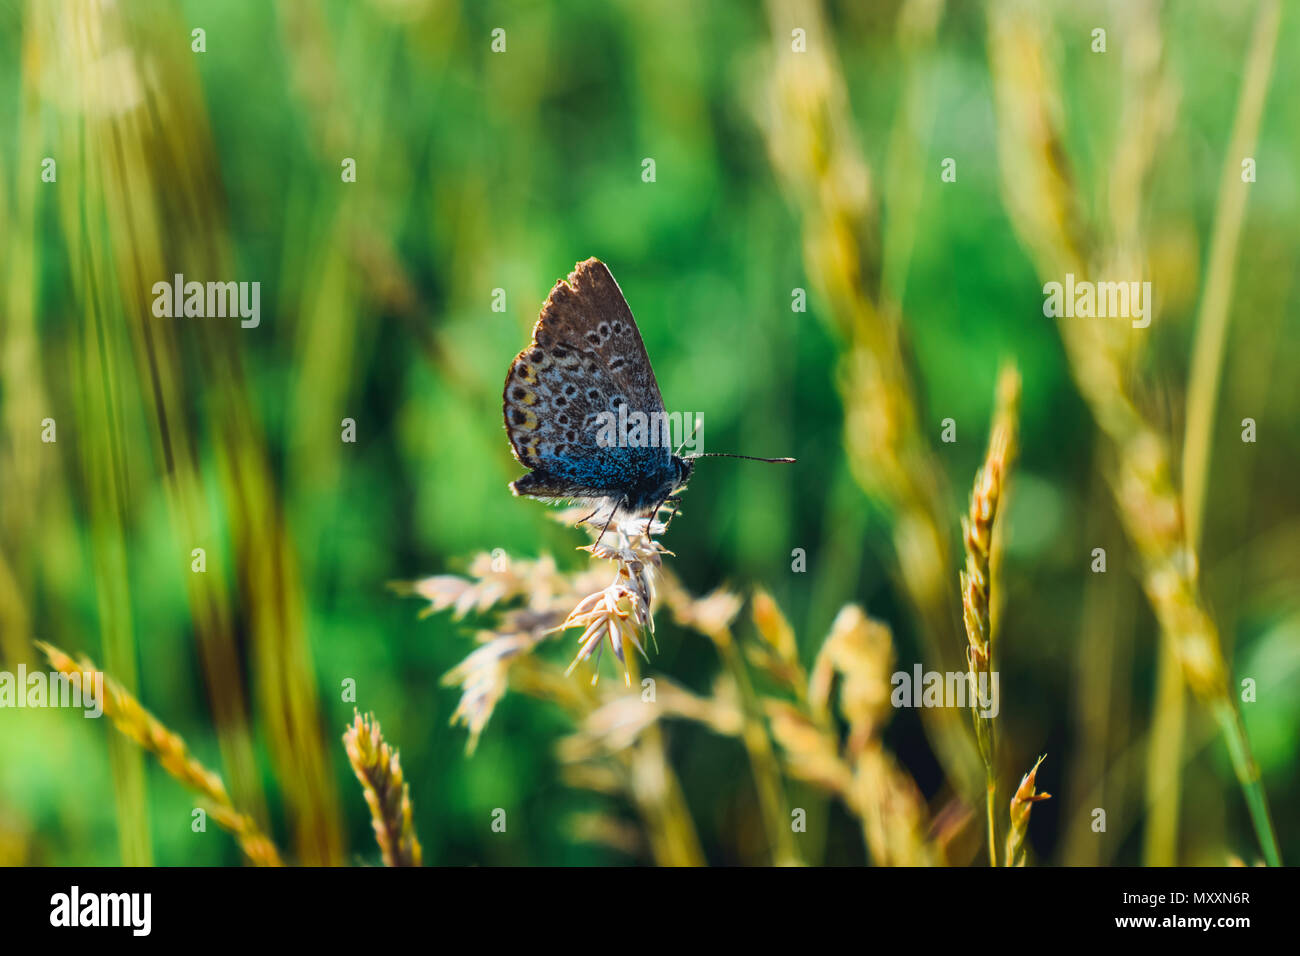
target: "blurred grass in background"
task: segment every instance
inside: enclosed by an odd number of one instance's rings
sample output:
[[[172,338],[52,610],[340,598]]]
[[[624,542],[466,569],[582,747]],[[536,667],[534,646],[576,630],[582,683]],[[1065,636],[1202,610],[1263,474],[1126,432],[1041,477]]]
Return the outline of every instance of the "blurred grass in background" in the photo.
[[[961,657],[956,522],[984,453],[999,360],[1013,357],[1023,376],[1020,455],[1008,508],[998,658],[1001,673],[1000,760],[1010,781],[1047,751],[1029,840],[1042,863],[1159,863],[1146,835],[1149,761],[1159,636],[1104,477],[1113,463],[1074,384],[1056,325],[1042,316],[1041,280],[1004,207],[984,5],[932,2],[710,3],[233,2],[0,3],[0,651],[5,669],[38,666],[33,639],[88,652],[224,777],[233,797],[299,862],[375,861],[368,815],[339,743],[354,706],[340,697],[346,679],[400,750],[426,863],[600,863],[647,859],[575,837],[582,814],[627,815],[616,802],[562,783],[553,746],[570,724],[554,707],[509,694],[470,759],[449,720],[458,696],[438,680],[470,651],[472,627],[393,597],[386,581],[464,568],[473,553],[498,548],[579,568],[581,538],[505,488],[518,473],[500,424],[500,385],[554,281],[591,254],[610,265],[636,315],[669,410],[704,413],[706,449],[799,457],[794,468],[703,462],[667,539],[673,572],[694,592],[766,587],[791,619],[808,663],[842,604],[854,600],[893,628],[899,670]],[[1234,675],[1258,680],[1258,702],[1242,706],[1285,857],[1299,854],[1300,527],[1297,289],[1298,199],[1300,20],[1286,11],[1260,128],[1229,313],[1202,531],[1201,581]],[[1180,454],[1196,320],[1256,5],[1170,4],[1047,4],[1042,15],[1083,219],[1134,223],[1158,309],[1131,373],[1131,392]],[[102,723],[55,710],[0,711],[0,862],[237,864],[234,840],[189,831],[192,798]],[[709,862],[766,862],[760,810],[743,747],[692,724],[668,723],[665,741]],[[1188,704],[1172,825],[1180,862],[1259,856],[1227,755],[1207,713]],[[925,449],[900,444],[899,460],[926,469],[933,483],[864,493],[885,454],[854,422],[855,308],[902,320],[897,365]],[[1152,131],[1123,109],[1125,53],[1161,36],[1162,131],[1140,196],[1116,188],[1113,157]],[[152,317],[150,286],[180,271],[187,279],[261,282],[262,323]],[[885,739],[938,812],[961,754],[931,744],[916,711],[898,710]],[[844,812],[798,783],[786,795],[816,818],[800,850],[807,861],[863,862],[862,836]],[[703,694],[719,668],[711,647],[664,619],[648,666]],[[813,99],[781,98],[790,23],[802,24],[839,123]],[[940,519],[932,587],[909,564],[899,518],[912,508]],[[816,235],[818,218],[855,249],[850,269]],[[1094,547],[1107,548],[1107,574],[1088,572]],[[1092,808],[1107,809],[1107,834],[1090,831]],[[1244,417],[1259,423],[1256,445],[1239,440]],[[357,443],[339,441],[341,419],[356,419]],[[940,182],[942,158],[957,159],[957,182]],[[1090,52],[1097,26],[1108,28],[1108,53]],[[809,289],[809,311],[791,311],[793,289]],[[791,549],[806,549],[807,573],[791,572]],[[944,418],[956,421],[957,443],[938,441]],[[58,443],[40,441],[44,418],[56,419]],[[341,182],[342,159],[356,159],[357,182]],[[505,834],[490,828],[496,807],[510,812]],[[43,158],[57,161],[57,182],[41,182]],[[206,53],[191,52],[193,28],[206,30]],[[196,547],[208,556],[204,575],[189,570]],[[565,660],[572,635],[543,652]]]

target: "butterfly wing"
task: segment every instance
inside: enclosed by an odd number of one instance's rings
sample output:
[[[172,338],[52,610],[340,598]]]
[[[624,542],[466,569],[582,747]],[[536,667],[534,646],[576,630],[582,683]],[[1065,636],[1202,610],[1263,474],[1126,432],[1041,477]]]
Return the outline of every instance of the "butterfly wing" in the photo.
[[[544,305],[530,344],[512,362],[505,384],[502,409],[514,456],[534,472],[511,486],[517,493],[549,498],[617,497],[628,487],[654,483],[671,467],[671,449],[660,443],[638,447],[612,445],[598,440],[606,414],[618,415],[620,405],[647,415],[664,412],[663,402],[635,320],[613,276],[604,264],[593,258],[578,264],[566,281],[557,282]]]

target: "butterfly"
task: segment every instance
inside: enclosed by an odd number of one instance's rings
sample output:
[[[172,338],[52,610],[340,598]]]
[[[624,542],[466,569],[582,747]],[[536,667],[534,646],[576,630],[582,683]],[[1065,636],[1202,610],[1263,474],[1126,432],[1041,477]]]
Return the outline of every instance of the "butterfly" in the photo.
[[[652,421],[663,421],[664,404],[635,319],[611,271],[595,257],[578,263],[566,280],[558,281],[544,303],[530,343],[510,364],[502,397],[505,426],[515,458],[531,471],[510,484],[512,494],[550,501],[575,500],[593,508],[583,521],[604,519],[603,535],[611,521],[655,516],[666,503],[676,505],[699,457],[733,457],[772,462],[794,462],[790,458],[766,459],[716,453],[679,456],[667,441],[610,442],[606,427],[621,414],[639,410]]]

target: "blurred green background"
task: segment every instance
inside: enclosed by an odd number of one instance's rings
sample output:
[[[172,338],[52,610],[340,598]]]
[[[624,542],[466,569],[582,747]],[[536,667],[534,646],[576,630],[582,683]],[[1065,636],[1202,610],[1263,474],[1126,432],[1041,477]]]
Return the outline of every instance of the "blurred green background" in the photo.
[[[646,860],[574,836],[576,813],[630,814],[614,800],[564,785],[553,748],[571,724],[549,704],[507,694],[469,758],[463,728],[447,726],[459,694],[438,680],[473,648],[474,619],[426,618],[385,583],[464,569],[473,553],[495,549],[579,568],[581,537],[505,487],[518,473],[501,426],[500,386],[551,285],[589,255],[608,263],[636,315],[668,409],[704,413],[706,450],[799,457],[789,469],[726,461],[702,462],[666,541],[673,570],[690,590],[767,588],[788,615],[810,662],[839,607],[852,600],[893,627],[900,670],[922,655],[916,624],[895,578],[888,509],[854,482],[843,446],[842,336],[809,274],[800,205],[771,158],[791,129],[771,122],[772,58],[789,50],[785,17],[816,16],[817,4],[570,2],[0,2],[0,651],[5,669],[38,666],[33,639],[87,654],[126,684],[261,816],[292,860],[375,863],[368,813],[338,741],[355,705],[340,698],[346,678],[400,751],[427,863],[596,864]],[[961,513],[984,452],[999,361],[1012,357],[1024,375],[1021,450],[1008,517],[1000,649],[1004,775],[1012,783],[1045,751],[1030,842],[1041,863],[1141,863],[1157,633],[1105,480],[1108,453],[1075,386],[1036,273],[1003,209],[984,5],[826,2],[807,39],[841,68],[852,141],[871,180],[865,282],[896,294],[920,432],[933,446],[953,516]],[[1259,680],[1258,701],[1243,708],[1285,856],[1300,856],[1300,694],[1300,393],[1297,291],[1300,17],[1287,8],[1255,155],[1215,424],[1200,576],[1235,675]],[[1181,447],[1189,360],[1220,181],[1256,4],[1153,4],[1174,97],[1139,215],[1159,307],[1133,386],[1149,416]],[[0,861],[11,864],[239,864],[237,845],[217,828],[191,833],[192,796],[100,722],[59,710],[0,711]],[[1070,159],[1089,215],[1105,216],[1112,156],[1130,136],[1117,104],[1125,45],[1138,42],[1118,3],[1045,3]],[[667,746],[710,863],[766,862],[744,748],[692,724],[670,723]],[[1177,859],[1204,864],[1258,856],[1239,790],[1210,718],[1188,703]],[[261,282],[261,324],[151,316],[149,287],[172,276]],[[719,667],[712,647],[663,618],[648,670],[705,693]],[[842,810],[792,783],[790,803],[818,808],[812,862],[864,862],[861,834]],[[946,785],[915,711],[896,712],[886,741],[936,805]],[[915,17],[933,17],[933,35],[905,44],[899,32]],[[575,647],[570,633],[542,650],[562,663]],[[1095,26],[1110,27],[1107,54],[1089,50]],[[1107,834],[1087,829],[1094,806],[1108,808]],[[1108,551],[1106,575],[1088,572],[1093,547]],[[1258,443],[1239,441],[1243,417],[1258,422]],[[957,158],[957,182],[940,182],[942,158]],[[341,419],[356,419],[356,444],[339,441]],[[809,289],[808,312],[791,311],[793,289]],[[807,549],[807,573],[791,571],[791,549]],[[506,834],[490,829],[496,807],[511,813]],[[206,549],[207,573],[190,572],[194,547]],[[957,442],[938,441],[944,418],[956,420]],[[57,443],[40,441],[44,418],[56,419]],[[341,182],[343,159],[356,159],[356,183]],[[43,158],[56,159],[57,181],[41,181]]]

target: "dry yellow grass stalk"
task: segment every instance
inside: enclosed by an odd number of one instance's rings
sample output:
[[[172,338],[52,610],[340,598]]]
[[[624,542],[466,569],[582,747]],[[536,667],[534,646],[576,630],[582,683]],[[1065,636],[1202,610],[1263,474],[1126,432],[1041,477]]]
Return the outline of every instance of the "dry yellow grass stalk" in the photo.
[[[383,739],[378,721],[372,713],[364,716],[356,712],[353,722],[343,735],[344,746],[355,775],[362,785],[365,798],[371,812],[373,827],[385,866],[422,866],[422,850],[413,824],[409,785],[405,782],[398,752]]]
[[[122,734],[156,757],[165,771],[183,785],[209,800],[213,820],[234,836],[250,861],[259,866],[282,866],[280,855],[272,842],[257,826],[251,817],[238,811],[233,804],[219,775],[205,767],[191,755],[184,740],[161,723],[118,683],[105,675],[103,679],[103,711]],[[59,672],[67,676],[99,674],[92,662],[84,656],[77,660],[49,644],[37,642],[37,646]],[[83,678],[83,687],[93,687],[93,682]]]
[[[991,570],[995,521],[1016,452],[1018,429],[1018,410],[1021,382],[1019,374],[1014,367],[1008,366],[1001,371],[997,388],[997,403],[985,461],[974,482],[968,513],[962,520],[965,566],[960,576],[963,608],[963,619],[968,640],[968,658],[973,672],[987,672],[992,664],[993,640],[990,610]]]
[[[1208,483],[1217,400],[1235,280],[1238,246],[1244,223],[1247,197],[1252,187],[1241,180],[1240,158],[1253,156],[1274,61],[1281,11],[1278,0],[1267,0],[1258,6],[1253,34],[1243,73],[1236,114],[1221,176],[1191,358],[1182,459],[1182,489],[1189,548],[1199,553]],[[1160,648],[1155,709],[1149,747],[1147,805],[1150,823],[1144,835],[1144,861],[1149,865],[1173,865],[1176,861],[1178,838],[1181,757],[1186,723],[1186,702],[1175,649],[1167,639]]]
[[[702,598],[683,605],[679,591],[670,596],[675,619],[711,639],[736,691],[742,718],[740,736],[750,758],[756,791],[775,865],[802,865],[802,858],[788,823],[788,806],[779,764],[768,729],[764,723],[764,706],[756,692],[742,653],[731,631],[731,625],[741,606],[741,598],[721,588]]]
[[[799,659],[794,631],[771,595],[762,589],[752,595],[751,614],[757,631],[761,639],[761,643],[746,645],[746,653],[750,662],[801,696],[807,692],[807,679]]]
[[[148,292],[152,279],[176,274],[233,277],[236,273],[226,221],[228,205],[195,59],[185,45],[172,42],[181,23],[172,5],[61,2],[29,3],[36,32],[29,63],[45,68],[31,80],[63,107],[53,113],[59,153],[77,157],[76,188],[60,193],[59,217],[84,303],[103,312],[103,330],[131,341],[132,363],[120,352],[115,364],[121,387],[112,404],[125,416],[132,401],[146,410],[175,535],[185,550],[219,536],[208,513],[218,488],[230,517],[231,567],[237,568],[259,714],[283,795],[298,859],[307,864],[339,864],[344,857],[334,782],[321,729],[294,530],[288,525],[262,422],[244,370],[246,340],[232,324],[151,322]],[[260,818],[266,813],[247,719],[231,582],[212,572],[188,578],[189,599],[224,765],[241,805]],[[205,478],[199,436],[206,430],[213,436],[215,483]],[[125,661],[106,643],[107,662]],[[177,224],[204,222],[202,230]]]
[[[1281,4],[1276,0],[1267,0],[1259,5],[1230,141],[1226,154],[1219,190],[1203,294],[1198,316],[1189,387],[1183,457],[1184,494],[1191,547],[1199,547],[1208,479],[1214,415],[1230,313],[1239,242],[1243,227],[1249,186],[1241,181],[1240,157],[1253,156],[1272,72],[1281,16]]]
[[[773,737],[781,749],[784,766],[790,776],[825,790],[853,805],[853,777],[852,770],[841,754],[839,741],[827,727],[799,707],[786,701],[767,699],[764,704]]]
[[[1182,500],[1173,479],[1170,442],[1140,411],[1128,386],[1130,362],[1139,341],[1128,319],[1063,319],[1058,323],[1073,376],[1097,423],[1113,445],[1118,464],[1110,480],[1123,527],[1141,561],[1144,588],[1165,640],[1180,664],[1185,681],[1219,723],[1266,860],[1276,866],[1281,860],[1257,768],[1229,687],[1229,675],[1217,628],[1199,591],[1197,559],[1184,526]],[[1023,3],[999,0],[989,5],[989,46],[997,112],[999,153],[1004,199],[1014,226],[1043,277],[1055,281],[1069,273],[1086,280],[1106,258],[1099,254],[1082,215],[1063,139],[1056,80],[1051,71],[1037,12]],[[1141,263],[1131,252],[1126,261]]]
[[[1010,827],[1006,841],[1005,862],[1006,866],[1023,866],[1025,862],[1025,843],[1031,810],[1034,803],[1050,799],[1050,794],[1036,792],[1036,773],[1046,755],[1039,757],[1031,770],[1023,776],[1019,786],[1010,803]]]
[[[880,225],[871,171],[855,138],[847,90],[833,49],[825,42],[811,42],[805,52],[790,52],[791,28],[806,29],[808,37],[828,37],[820,4],[812,0],[769,0],[769,16],[774,45],[768,113],[762,118],[773,165],[794,199],[802,222],[805,271],[824,306],[823,312],[843,347],[837,379],[845,410],[844,445],[851,474],[866,493],[886,507],[890,515],[898,581],[920,621],[926,656],[947,671],[956,663],[948,640],[954,607],[950,586],[952,514],[946,502],[945,480],[920,426],[914,389],[903,358],[898,308],[880,292]],[[948,775],[960,790],[972,797],[978,793],[978,762],[957,714],[948,708],[924,711],[923,721]],[[937,16],[937,11],[913,10],[920,24]]]
[[[991,609],[992,574],[995,522],[1017,448],[1020,376],[1013,366],[1008,365],[1001,371],[997,387],[997,400],[986,459],[975,480],[968,513],[962,520],[965,566],[960,576],[964,625],[967,637],[967,656],[971,685],[971,708],[977,744],[985,770],[989,863],[996,866],[996,763],[995,738],[992,718],[982,713],[993,690],[993,633]]]
[[[667,866],[703,866],[705,860],[677,778],[667,759],[666,746],[657,719],[636,725],[635,733],[614,733],[601,720],[620,711],[616,704],[606,711],[603,706],[628,692],[571,678],[538,652],[581,598],[608,585],[607,571],[596,561],[585,571],[561,574],[548,556],[533,561],[481,553],[472,560],[467,576],[441,575],[391,585],[398,593],[422,597],[430,603],[421,616],[450,609],[456,619],[471,613],[496,615],[492,629],[478,631],[479,647],[447,675],[443,682],[461,685],[462,694],[452,723],[464,723],[470,732],[468,751],[487,725],[495,706],[508,690],[556,703],[583,730],[560,747],[566,783],[628,800],[635,806],[646,829],[645,842],[657,864]],[[664,590],[677,611],[714,628],[734,615],[740,600],[715,599],[696,601],[665,571]],[[628,682],[638,685],[635,654],[627,656]],[[682,698],[683,710],[692,706]],[[666,689],[666,699],[677,699]]]
[[[838,614],[814,663],[808,696],[819,713],[826,714],[832,685],[838,678],[839,688],[839,709],[849,724],[849,754],[857,752],[869,738],[876,736],[888,722],[890,711],[890,678],[894,665],[893,637],[887,625],[868,617],[857,605],[847,605]]]
[[[927,837],[928,809],[915,783],[884,746],[880,736],[890,716],[890,676],[894,666],[893,637],[887,625],[869,618],[859,607],[850,604],[841,610],[818,654],[809,678],[806,713],[784,703],[769,702],[774,736],[781,745],[792,774],[838,794],[859,819],[872,860],[878,865],[930,865],[942,861],[942,854]],[[842,749],[832,727],[830,701],[838,685],[838,709],[850,727]]]
[[[880,865],[901,866],[929,866],[942,863],[942,854],[926,837],[929,824],[928,810],[923,797],[910,774],[905,771],[877,737],[866,743],[856,758],[853,798],[850,804],[860,816],[874,858]]]

